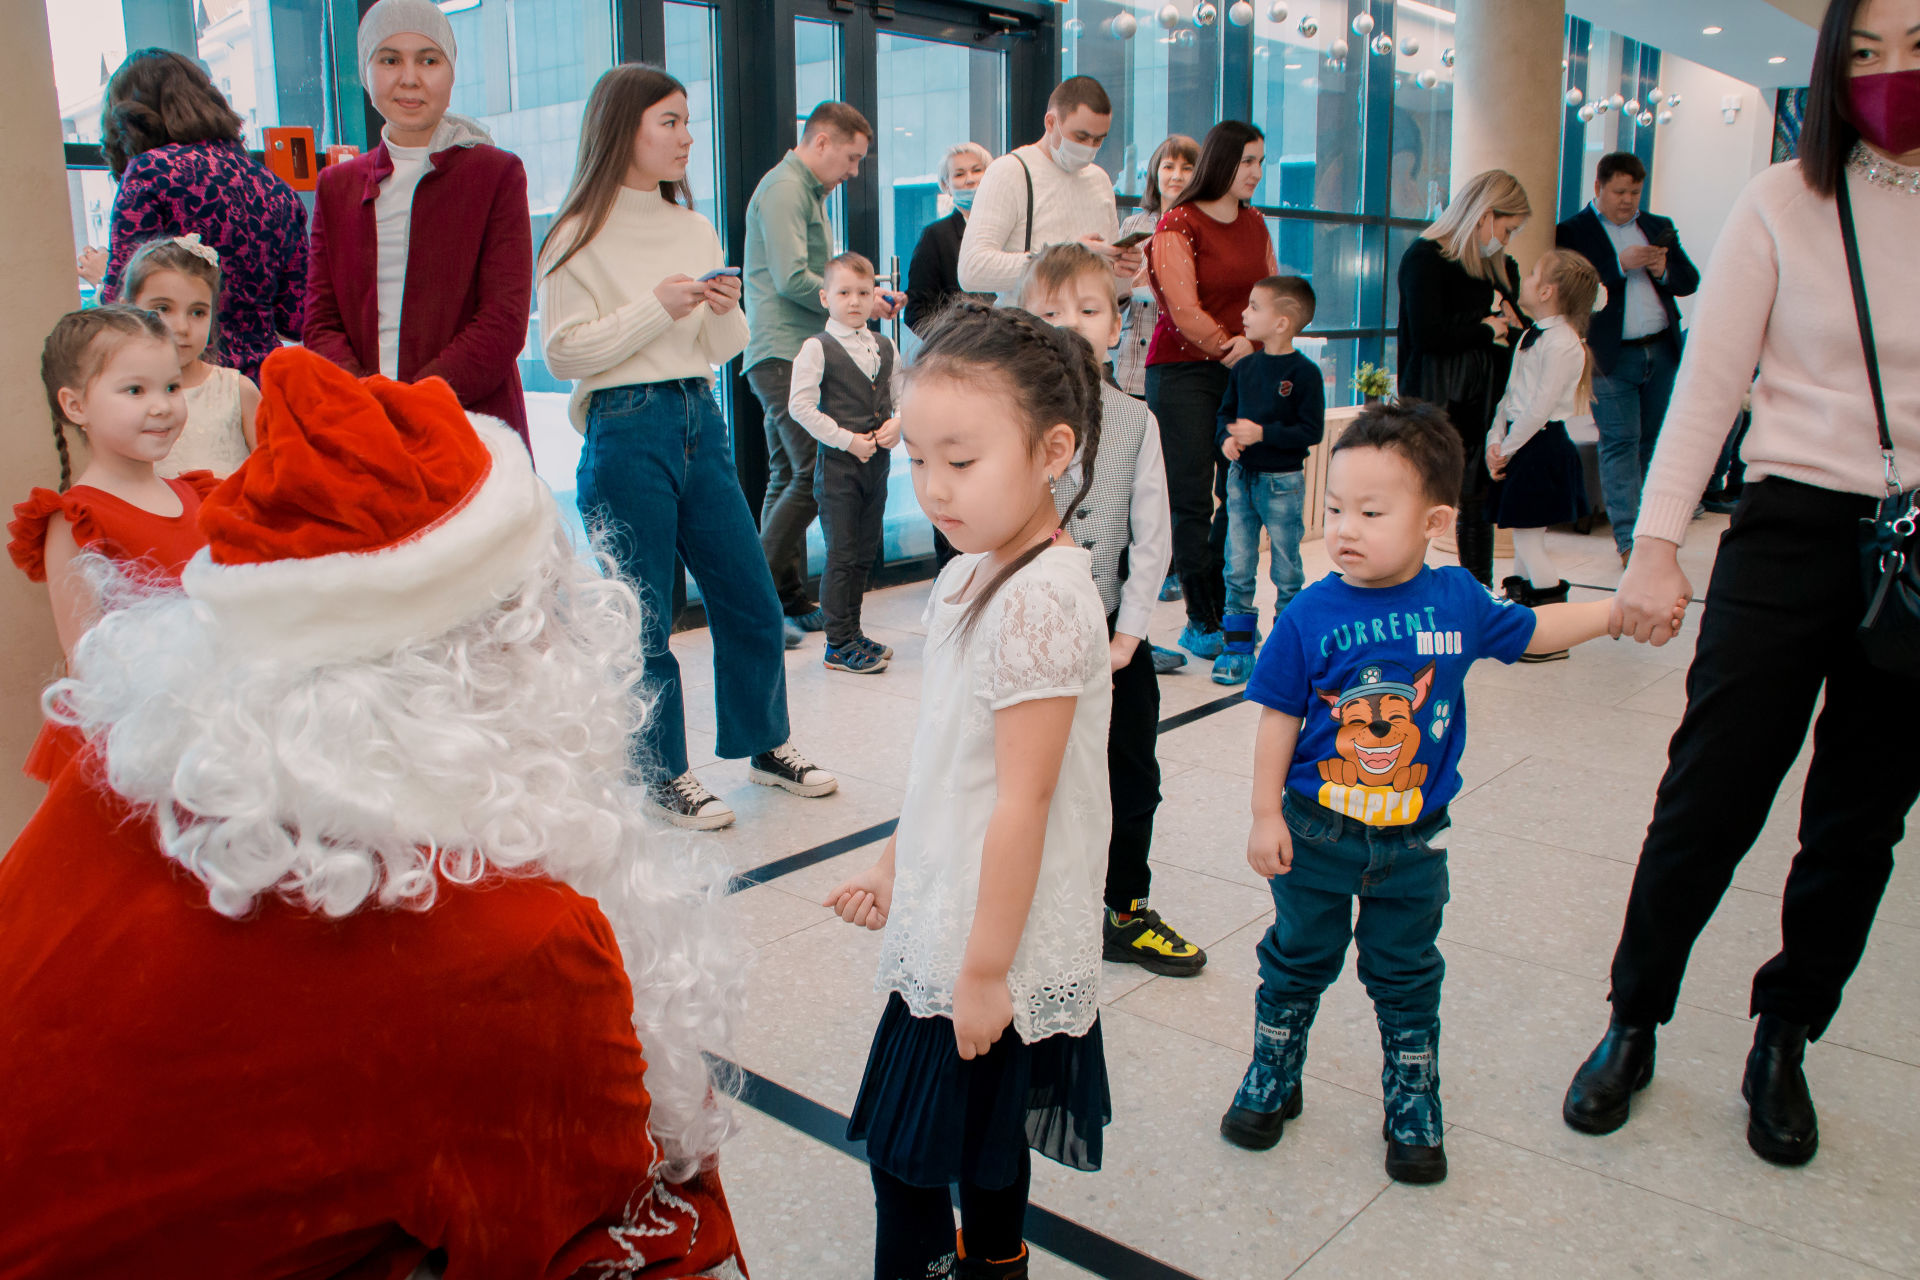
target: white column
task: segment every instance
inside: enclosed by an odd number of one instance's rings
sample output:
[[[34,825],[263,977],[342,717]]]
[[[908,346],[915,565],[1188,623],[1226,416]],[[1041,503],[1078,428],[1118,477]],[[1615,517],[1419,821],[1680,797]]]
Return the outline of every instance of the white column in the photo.
[[[6,281],[10,306],[0,312],[0,400],[13,407],[8,430],[0,433],[0,475],[7,479],[0,501],[8,505],[25,499],[29,485],[57,485],[58,465],[38,367],[44,338],[59,315],[79,305],[74,238],[44,0],[0,0],[0,29],[14,33],[0,44],[0,187],[8,196],[0,205],[0,280]],[[47,593],[8,564],[0,568],[0,852],[10,845],[45,793],[41,785],[22,776],[19,767],[40,725],[39,696],[60,661]]]
[[[1511,248],[1524,273],[1553,242],[1559,180],[1565,9],[1564,0],[1459,0],[1456,13],[1451,175],[1455,189],[1475,174],[1494,167],[1514,173],[1526,190],[1534,213]]]

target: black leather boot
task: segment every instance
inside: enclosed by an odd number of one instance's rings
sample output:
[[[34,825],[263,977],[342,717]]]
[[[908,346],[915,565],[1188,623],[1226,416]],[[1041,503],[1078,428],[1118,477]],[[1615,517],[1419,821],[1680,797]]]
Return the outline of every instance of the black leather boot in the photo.
[[[1779,1165],[1798,1166],[1810,1161],[1818,1149],[1817,1117],[1802,1068],[1809,1028],[1765,1013],[1759,1017],[1754,1044],[1747,1058],[1741,1093],[1751,1106],[1747,1137],[1750,1147],[1764,1159]]]
[[[1523,577],[1515,575],[1502,579],[1502,586],[1506,598],[1513,604],[1524,606],[1531,606],[1532,589],[1529,581]]]
[[[1653,1079],[1655,1062],[1655,1026],[1626,1024],[1615,1017],[1604,1036],[1576,1073],[1563,1102],[1564,1123],[1579,1131],[1597,1135],[1613,1132],[1625,1124],[1629,1117],[1632,1093],[1645,1088]]]

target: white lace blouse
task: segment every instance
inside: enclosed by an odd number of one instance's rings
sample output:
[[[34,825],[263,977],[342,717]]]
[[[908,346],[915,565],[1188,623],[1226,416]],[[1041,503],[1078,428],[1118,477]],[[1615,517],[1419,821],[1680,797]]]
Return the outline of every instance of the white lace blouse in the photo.
[[[189,419],[166,458],[155,464],[155,474],[168,478],[193,470],[207,470],[222,478],[234,472],[249,455],[243,424],[242,383],[245,377],[238,370],[222,366],[211,366],[208,377],[199,386],[184,389]]]
[[[1049,698],[1078,699],[1049,816],[1033,904],[1008,976],[1015,1032],[1028,1044],[1058,1033],[1085,1034],[1097,1014],[1104,881],[1111,820],[1106,753],[1112,694],[1104,607],[1092,580],[1090,554],[1081,548],[1050,547],[1000,588],[969,637],[960,636],[967,606],[951,602],[984,557],[958,556],[941,575],[930,599],[920,714],[896,843],[896,879],[876,987],[901,993],[914,1016],[951,1016],[954,985],[968,941],[978,896],[984,838],[996,797],[994,712],[1025,701]]]

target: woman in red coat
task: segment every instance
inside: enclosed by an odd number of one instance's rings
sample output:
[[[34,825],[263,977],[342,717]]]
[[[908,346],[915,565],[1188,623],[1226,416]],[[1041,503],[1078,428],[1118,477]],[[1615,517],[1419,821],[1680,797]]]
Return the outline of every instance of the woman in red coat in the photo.
[[[448,112],[457,53],[451,25],[432,0],[380,0],[361,21],[358,42],[363,81],[376,108],[387,122],[379,145],[367,154],[322,172],[315,201],[304,344],[360,377],[377,373],[406,383],[437,376],[447,380],[466,409],[500,418],[527,439],[526,410],[516,364],[526,339],[532,291],[532,247],[524,168],[517,156],[495,147],[479,123]]]

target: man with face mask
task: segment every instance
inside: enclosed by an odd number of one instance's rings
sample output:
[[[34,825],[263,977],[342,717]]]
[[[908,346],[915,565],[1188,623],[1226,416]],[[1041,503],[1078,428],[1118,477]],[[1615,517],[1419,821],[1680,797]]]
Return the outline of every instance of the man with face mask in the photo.
[[[1119,223],[1111,177],[1094,162],[1112,124],[1112,103],[1100,83],[1089,76],[1073,76],[1060,83],[1050,95],[1043,137],[994,161],[979,184],[960,249],[958,275],[963,290],[998,293],[1000,305],[1015,305],[1014,290],[1032,257],[1049,244],[1079,242],[1111,262],[1120,287],[1129,287],[1142,262],[1139,249],[1116,249]]]
[[[1615,152],[1602,157],[1597,166],[1592,203],[1556,228],[1557,245],[1579,252],[1594,264],[1606,289],[1607,305],[1593,314],[1587,340],[1594,360],[1594,415],[1600,435],[1600,477],[1606,509],[1622,560],[1630,550],[1643,480],[1674,385],[1681,354],[1680,316],[1674,298],[1694,294],[1701,277],[1681,247],[1672,221],[1640,210],[1646,169],[1631,152]]]

